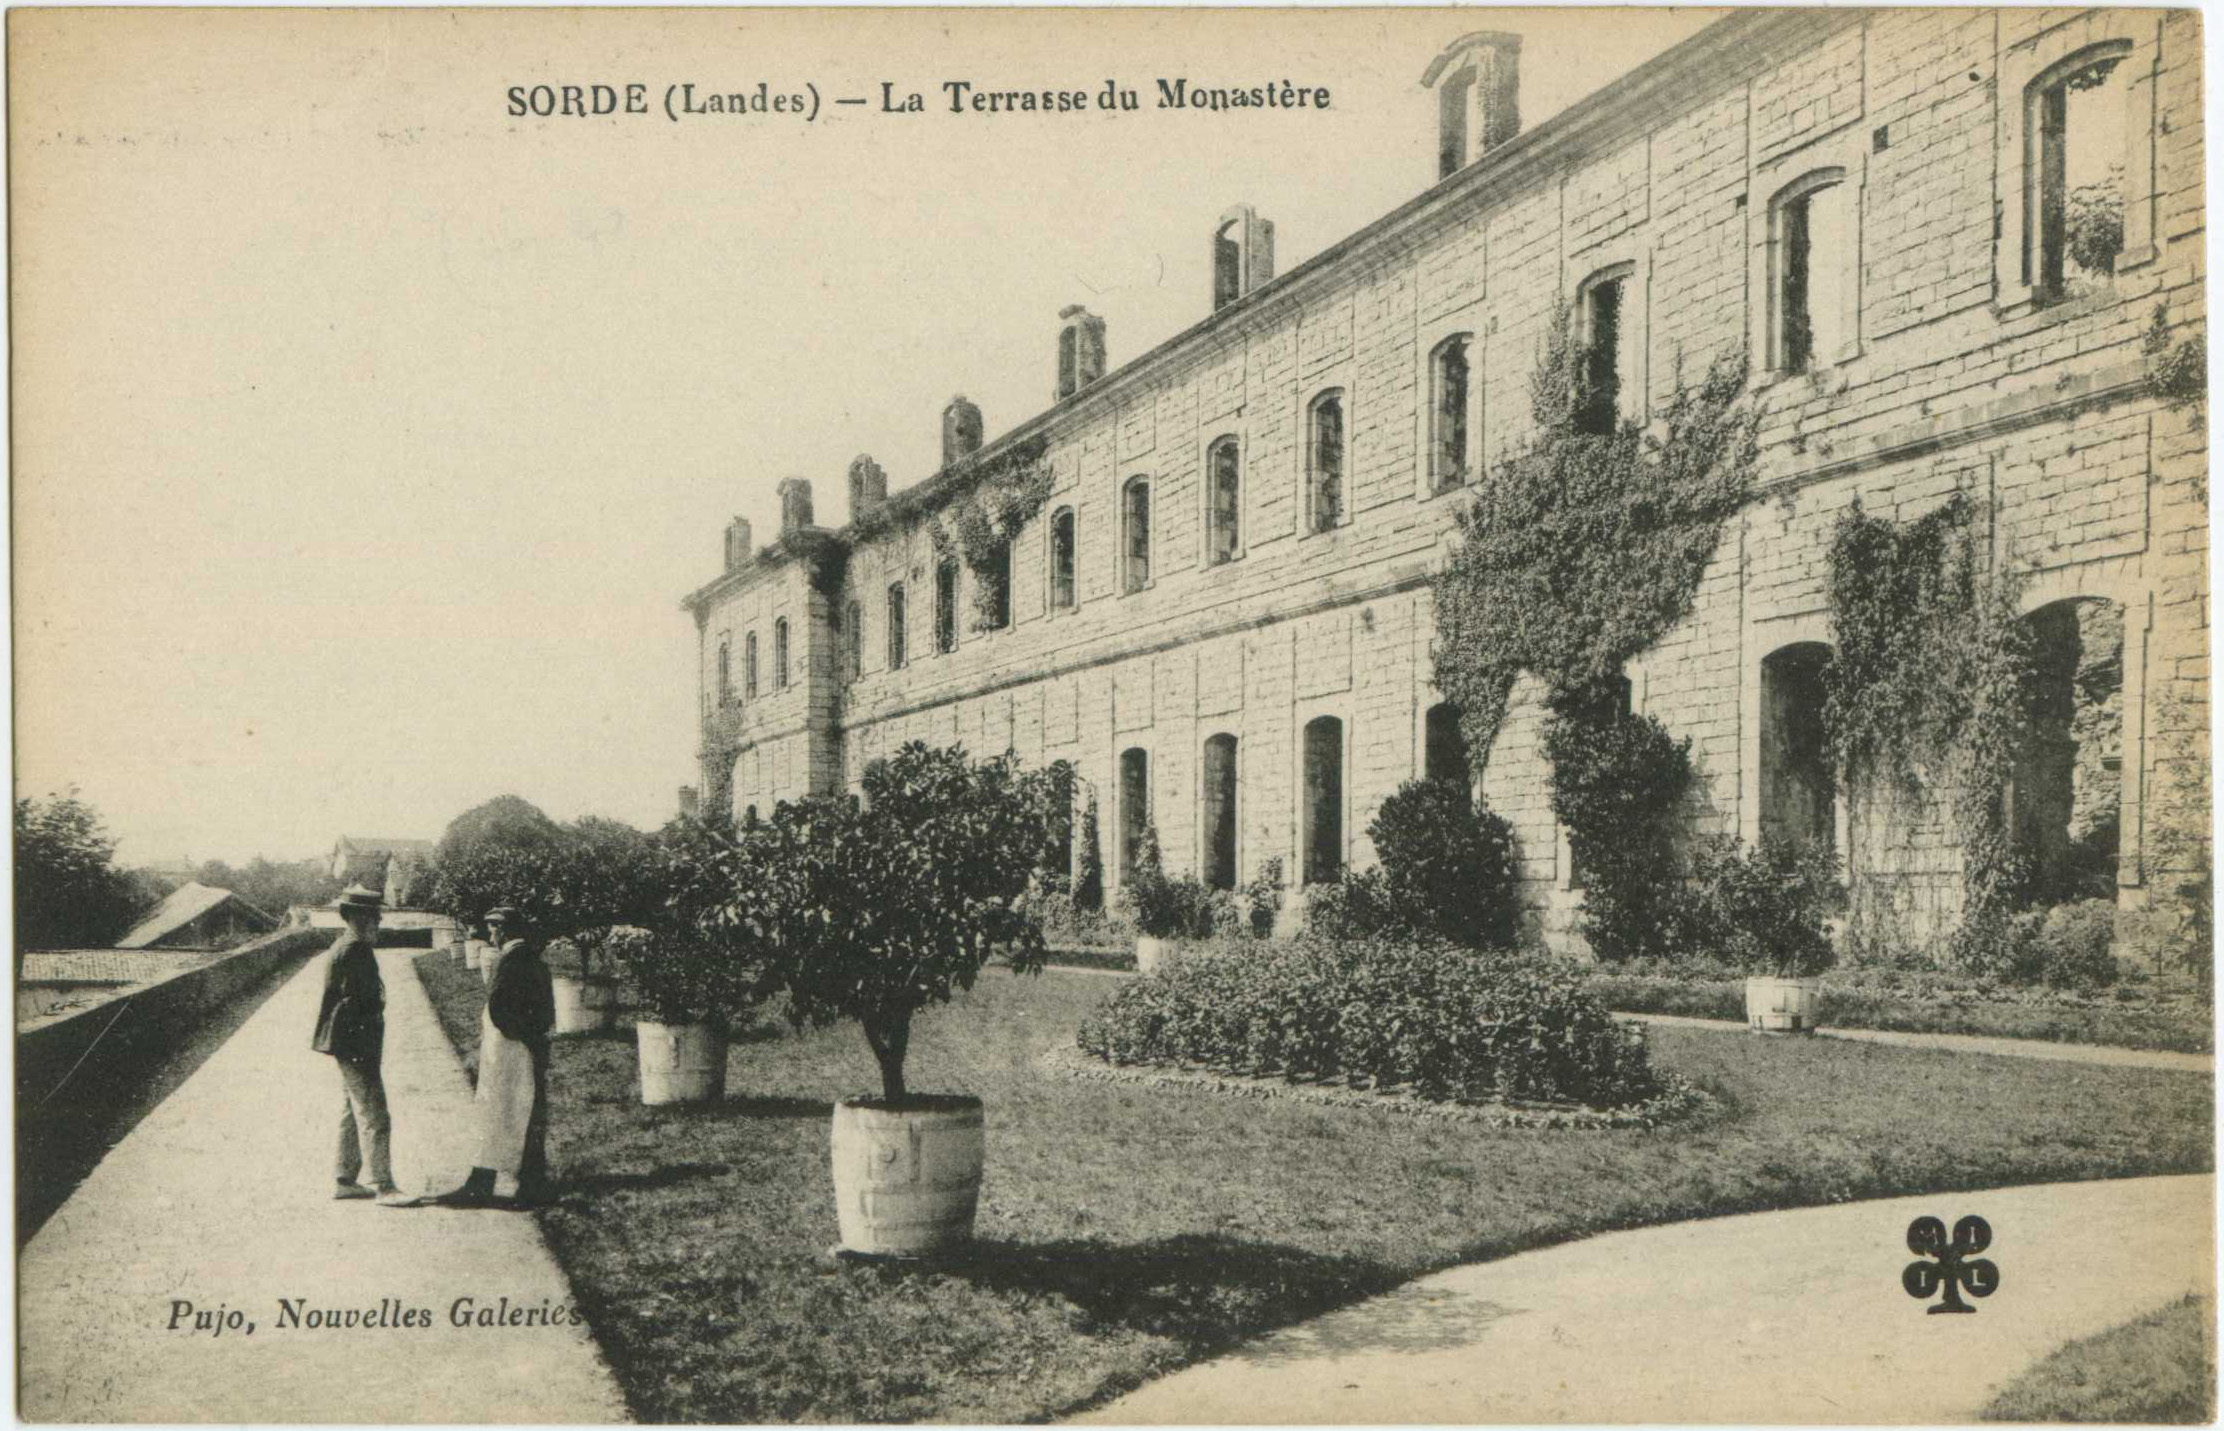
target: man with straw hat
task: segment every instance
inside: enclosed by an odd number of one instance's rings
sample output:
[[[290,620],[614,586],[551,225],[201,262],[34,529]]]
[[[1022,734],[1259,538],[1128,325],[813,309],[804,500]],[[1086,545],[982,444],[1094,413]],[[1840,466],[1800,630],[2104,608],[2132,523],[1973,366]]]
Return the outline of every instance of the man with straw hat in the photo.
[[[408,1206],[415,1200],[400,1191],[392,1173],[390,1155],[390,1118],[382,1081],[384,989],[373,948],[384,905],[380,894],[356,883],[342,892],[337,905],[347,929],[326,955],[326,979],[311,1048],[335,1059],[343,1092],[336,1165],[336,1200],[375,1199],[381,1207]],[[358,1182],[367,1160],[371,1187]]]
[[[503,906],[489,912],[487,920],[495,949],[482,1023],[477,1098],[483,1119],[483,1136],[476,1162],[462,1186],[434,1200],[445,1206],[525,1205],[545,1200],[547,1177],[546,1147],[549,1038],[554,1022],[553,989],[537,938],[526,919],[513,907]]]

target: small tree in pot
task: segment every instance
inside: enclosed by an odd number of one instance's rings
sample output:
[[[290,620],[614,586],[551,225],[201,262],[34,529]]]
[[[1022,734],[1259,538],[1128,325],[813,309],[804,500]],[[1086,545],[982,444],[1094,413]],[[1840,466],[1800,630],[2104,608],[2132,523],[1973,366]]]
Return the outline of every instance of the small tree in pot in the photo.
[[[566,827],[552,870],[560,924],[568,931],[572,957],[551,966],[557,1006],[556,1034],[592,1032],[609,1026],[615,1015],[616,982],[609,973],[607,942],[614,928],[651,923],[665,901],[664,863],[653,839],[627,824],[589,815]]]
[[[636,997],[636,1037],[642,1100],[647,1105],[716,1101],[722,1094],[730,1028],[753,1006],[765,985],[763,965],[737,957],[735,944],[690,926],[618,926],[608,931],[603,947],[624,971]]]
[[[1835,854],[1825,847],[1764,837],[1757,849],[1749,849],[1733,836],[1699,841],[1691,855],[1691,880],[1681,901],[1679,942],[1688,949],[1710,951],[1748,970],[1747,995],[1749,1027],[1762,1033],[1813,1032],[1821,1015],[1819,975],[1835,962],[1835,952],[1826,921],[1844,905],[1845,891],[1837,877]]]
[[[1010,757],[974,763],[959,746],[935,751],[915,741],[864,772],[864,798],[822,797],[778,806],[768,824],[742,841],[727,921],[767,936],[797,1025],[858,1020],[881,1073],[881,1097],[844,1099],[832,1125],[836,1193],[844,1247],[854,1252],[904,1255],[929,1251],[969,1237],[983,1156],[981,1104],[973,1096],[916,1096],[903,1074],[915,1014],[972,986],[982,968],[1000,954],[1016,972],[1039,972],[1048,951],[1025,898],[1055,813],[1070,799],[1069,776],[1061,766],[1022,775]]]

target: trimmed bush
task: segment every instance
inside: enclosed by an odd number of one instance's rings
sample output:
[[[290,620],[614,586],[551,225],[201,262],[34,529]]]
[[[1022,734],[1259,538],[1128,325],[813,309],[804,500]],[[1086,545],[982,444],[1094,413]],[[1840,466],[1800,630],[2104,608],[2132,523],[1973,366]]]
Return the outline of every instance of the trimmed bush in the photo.
[[[1766,839],[1754,850],[1735,837],[1718,837],[1698,842],[1691,856],[1691,881],[1683,897],[1684,942],[1695,952],[1712,953],[1746,973],[1808,978],[1832,966],[1836,956],[1826,926],[1827,918],[1843,905],[1844,891],[1836,877],[1834,856],[1826,849]]]
[[[1408,781],[1382,804],[1367,832],[1380,857],[1392,907],[1403,924],[1472,947],[1510,948],[1520,927],[1511,825],[1493,812],[1473,809],[1466,790],[1445,780]]]
[[[2049,989],[2087,994],[2116,983],[2121,973],[2112,949],[2117,911],[2113,901],[2096,899],[2058,905],[2024,917],[2027,931],[2024,959],[2017,961],[2021,982],[2042,983]]]
[[[1146,826],[1134,866],[1121,892],[1121,901],[1141,935],[1154,938],[1205,939],[1220,933],[1235,933],[1240,920],[1232,896],[1214,889],[1194,875],[1170,876],[1165,873],[1155,826]]]
[[[1361,940],[1413,932],[1395,906],[1387,873],[1378,867],[1361,871],[1345,870],[1336,882],[1311,886],[1304,894],[1303,933],[1325,940]]]
[[[1557,1100],[1611,1109],[1645,1101],[1660,1091],[1640,1031],[1620,1024],[1585,990],[1578,970],[1560,962],[1503,954],[1477,955],[1440,941],[1380,940],[1361,942],[1308,938],[1287,946],[1246,945],[1217,957],[1180,959],[1123,987],[1082,1023],[1078,1042],[1083,1051],[1115,1063],[1188,1063],[1296,1078],[1342,1078],[1383,1088],[1400,1085],[1429,1098]]]

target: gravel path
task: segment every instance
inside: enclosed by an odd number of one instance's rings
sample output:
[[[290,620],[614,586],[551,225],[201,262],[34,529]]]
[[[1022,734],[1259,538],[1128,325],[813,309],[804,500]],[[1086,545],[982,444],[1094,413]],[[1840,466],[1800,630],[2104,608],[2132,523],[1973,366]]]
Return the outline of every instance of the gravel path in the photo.
[[[331,1201],[330,1163],[341,1096],[331,1062],[306,1047],[324,974],[316,958],[102,1161],[24,1250],[19,1267],[19,1409],[26,1421],[603,1423],[628,1419],[617,1385],[582,1326],[453,1324],[460,1298],[471,1308],[571,1311],[570,1288],[527,1214],[410,1209]],[[389,1005],[384,1075],[395,1122],[394,1163],[410,1191],[454,1186],[471,1160],[475,1125],[470,1088],[440,1030],[405,949],[380,952]],[[385,1324],[311,1328],[309,1315],[353,1311]],[[226,1314],[220,1330],[194,1330],[197,1313]],[[282,1325],[290,1303],[302,1324]]]
[[[2199,1174],[1920,1196],[1700,1221],[1609,1235],[1436,1274],[1147,1385],[1081,1419],[1108,1424],[1656,1423],[1956,1423],[1972,1421],[2002,1384],[2055,1348],[2215,1285],[2214,1177]],[[1951,1225],[1970,1213],[1988,1219],[2000,1286],[1972,1315],[1931,1315],[1901,1287],[1909,1221],[1928,1213]]]

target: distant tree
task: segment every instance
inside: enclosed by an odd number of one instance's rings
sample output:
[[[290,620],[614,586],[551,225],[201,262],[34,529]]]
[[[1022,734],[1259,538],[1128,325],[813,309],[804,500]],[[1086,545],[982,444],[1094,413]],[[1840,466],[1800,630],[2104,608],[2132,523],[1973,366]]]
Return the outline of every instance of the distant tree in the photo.
[[[462,813],[450,823],[435,850],[431,906],[467,923],[478,923],[490,909],[506,903],[516,906],[541,923],[552,921],[562,901],[562,860],[567,843],[563,829],[534,805],[514,795],[502,795]]]
[[[245,866],[231,867],[218,860],[204,864],[196,876],[200,883],[229,890],[254,907],[281,919],[292,905],[316,906],[330,902],[344,885],[329,874],[327,862],[316,858],[277,863],[258,855]]]
[[[17,950],[107,946],[127,931],[139,906],[133,882],[112,864],[116,844],[95,808],[79,798],[74,786],[45,800],[18,798],[14,813],[16,916]]]

